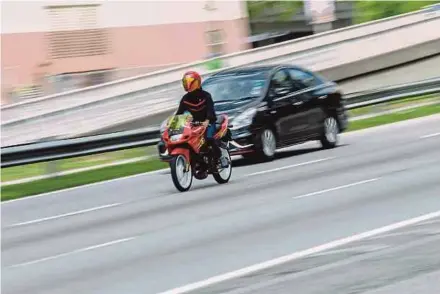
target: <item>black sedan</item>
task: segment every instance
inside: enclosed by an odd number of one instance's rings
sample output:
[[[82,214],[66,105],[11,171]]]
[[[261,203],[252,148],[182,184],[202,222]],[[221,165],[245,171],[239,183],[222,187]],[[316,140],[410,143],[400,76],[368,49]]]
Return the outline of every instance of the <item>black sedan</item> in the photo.
[[[202,85],[203,89],[211,93],[217,114],[225,113],[229,116],[232,126],[232,139],[240,145],[240,147],[232,145],[231,155],[241,155],[255,159],[270,160],[274,158],[276,149],[314,140],[319,140],[324,148],[332,148],[337,145],[339,133],[345,130],[347,126],[347,113],[343,106],[342,95],[336,83],[332,82],[317,74],[301,67],[288,65],[273,65],[269,66],[256,66],[224,70],[212,75],[204,81]]]

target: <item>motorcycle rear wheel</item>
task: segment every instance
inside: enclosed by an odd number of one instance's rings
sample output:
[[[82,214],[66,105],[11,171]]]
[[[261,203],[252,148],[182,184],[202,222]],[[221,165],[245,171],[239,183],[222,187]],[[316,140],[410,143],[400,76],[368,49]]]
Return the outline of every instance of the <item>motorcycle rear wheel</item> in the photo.
[[[177,189],[181,192],[188,191],[191,187],[193,178],[193,174],[191,166],[183,155],[178,155],[173,157],[170,163],[171,174],[173,183]],[[185,171],[187,165],[189,166],[187,171]]]
[[[214,173],[213,176],[217,183],[222,184],[229,182],[232,172],[232,162],[230,154],[228,149],[222,148],[220,148],[222,153],[222,156],[226,158],[229,164],[230,165],[226,168],[223,168],[222,170],[217,173]]]

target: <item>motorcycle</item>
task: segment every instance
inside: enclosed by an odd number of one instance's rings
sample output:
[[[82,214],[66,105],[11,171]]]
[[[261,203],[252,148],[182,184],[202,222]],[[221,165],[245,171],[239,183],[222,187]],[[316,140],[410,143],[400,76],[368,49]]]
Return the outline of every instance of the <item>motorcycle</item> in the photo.
[[[161,157],[161,160],[169,163],[173,183],[177,189],[182,192],[188,191],[192,185],[193,177],[199,180],[206,179],[211,173],[217,183],[222,184],[229,182],[232,172],[232,163],[229,151],[229,143],[231,140],[231,135],[228,124],[229,122],[227,115],[221,115],[216,125],[216,131],[214,137],[220,148],[222,164],[216,162],[212,162],[213,156],[212,147],[206,142],[205,133],[207,125],[199,122],[195,122],[190,114],[185,114],[171,116],[166,123],[166,127],[161,136],[164,143],[164,147],[167,157]]]

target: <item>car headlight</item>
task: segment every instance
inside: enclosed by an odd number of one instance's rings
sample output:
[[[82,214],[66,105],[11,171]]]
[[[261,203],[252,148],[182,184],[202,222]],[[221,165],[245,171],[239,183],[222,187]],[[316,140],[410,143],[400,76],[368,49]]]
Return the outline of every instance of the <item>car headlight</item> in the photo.
[[[240,114],[232,121],[233,129],[237,129],[243,127],[248,126],[252,124],[252,121],[257,111],[257,109],[255,108],[251,108],[244,111],[244,112]]]

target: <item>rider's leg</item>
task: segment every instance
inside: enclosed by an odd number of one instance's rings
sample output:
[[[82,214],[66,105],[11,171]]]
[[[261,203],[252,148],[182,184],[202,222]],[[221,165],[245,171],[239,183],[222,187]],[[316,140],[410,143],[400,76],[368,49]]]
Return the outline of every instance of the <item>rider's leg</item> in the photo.
[[[226,168],[227,166],[227,162],[222,162],[221,159],[221,154],[222,156],[221,150],[214,138],[216,128],[215,124],[211,124],[208,126],[207,133],[207,140],[210,145],[211,145],[214,155],[213,153],[214,158],[213,162],[215,166],[220,160],[220,162],[223,168]]]
[[[216,143],[214,138],[215,132],[216,129],[215,124],[209,124],[209,125],[206,132],[206,138],[209,145],[211,146],[214,153],[214,156],[218,158],[217,159],[221,156],[221,151],[219,147]]]

